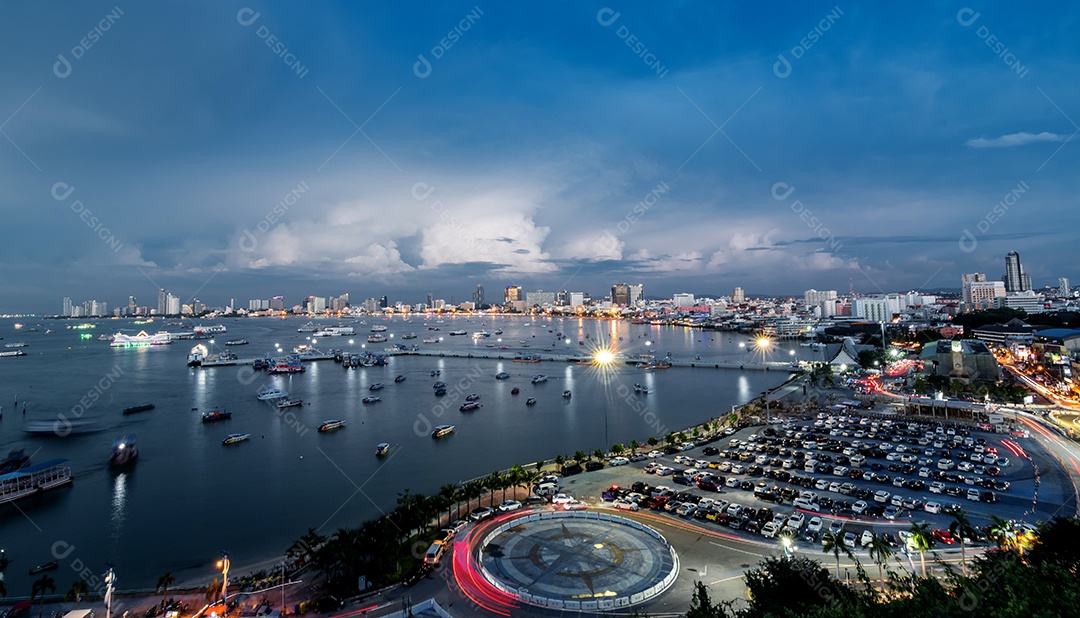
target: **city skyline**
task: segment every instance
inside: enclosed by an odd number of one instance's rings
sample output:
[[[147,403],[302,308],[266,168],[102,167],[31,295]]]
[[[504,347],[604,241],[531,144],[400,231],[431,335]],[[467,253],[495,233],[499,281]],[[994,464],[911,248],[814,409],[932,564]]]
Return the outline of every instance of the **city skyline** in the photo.
[[[222,299],[307,295],[314,289],[421,301],[432,290],[467,301],[482,284],[490,301],[505,286],[600,293],[618,281],[641,282],[652,298],[680,293],[798,296],[807,288],[874,293],[957,288],[961,274],[979,272],[998,280],[1006,252],[1018,251],[1035,290],[1077,275],[1058,270],[1078,260],[1069,233],[1080,221],[1071,204],[1080,104],[1067,4],[1019,11],[814,4],[776,10],[755,6],[483,6],[468,2],[427,8],[421,16],[390,5],[299,7],[206,6],[137,8],[86,2],[58,12],[34,3],[8,6],[1,45],[12,62],[3,96],[1,211],[13,231],[0,246],[1,311],[56,313],[61,298],[102,298],[113,307],[131,295],[153,302],[160,289],[218,306]]]

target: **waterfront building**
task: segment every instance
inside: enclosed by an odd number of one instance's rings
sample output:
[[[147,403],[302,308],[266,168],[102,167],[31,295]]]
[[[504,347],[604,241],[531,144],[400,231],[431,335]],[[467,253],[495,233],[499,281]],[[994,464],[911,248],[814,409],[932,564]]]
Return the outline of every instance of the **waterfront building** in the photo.
[[[739,287],[735,287],[732,294],[732,304],[743,304],[745,301],[745,294],[743,288]]]
[[[690,293],[676,293],[673,297],[673,307],[677,308],[682,307],[690,307],[695,305],[696,301],[694,294]]]
[[[504,291],[504,303],[509,305],[516,301],[521,301],[525,300],[523,289],[521,286],[507,286]]]
[[[611,292],[611,301],[614,306],[630,306],[630,286],[625,283],[612,285]]]
[[[531,292],[527,292],[525,296],[525,306],[530,309],[536,307],[555,306],[555,292],[546,292],[541,290]]]

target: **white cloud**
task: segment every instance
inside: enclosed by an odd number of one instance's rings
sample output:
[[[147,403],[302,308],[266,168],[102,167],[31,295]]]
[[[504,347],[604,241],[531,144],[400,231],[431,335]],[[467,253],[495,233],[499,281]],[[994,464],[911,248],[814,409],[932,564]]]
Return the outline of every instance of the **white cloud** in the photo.
[[[1008,134],[995,138],[976,138],[968,140],[966,143],[969,147],[978,148],[1004,148],[1027,145],[1032,143],[1047,142],[1062,142],[1068,140],[1070,136],[1047,132],[1041,132],[1036,134],[1025,132],[1017,132],[1019,133]]]

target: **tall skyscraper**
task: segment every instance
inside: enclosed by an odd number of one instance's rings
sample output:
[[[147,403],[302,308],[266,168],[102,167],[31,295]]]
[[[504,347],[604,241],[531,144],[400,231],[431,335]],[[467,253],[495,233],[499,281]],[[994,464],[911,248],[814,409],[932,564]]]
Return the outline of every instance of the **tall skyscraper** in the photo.
[[[638,302],[643,300],[643,284],[631,284],[628,286],[629,292],[629,305],[633,306],[638,304]]]
[[[973,273],[969,274],[961,274],[961,281],[962,285],[968,283],[982,282],[986,281],[986,275],[982,273]]]
[[[1006,267],[1005,274],[1003,278],[1007,293],[1018,293],[1030,288],[1030,277],[1025,277],[1022,266],[1019,254],[1014,251],[1006,254]],[[1027,286],[1025,289],[1025,282]]]
[[[162,316],[168,312],[167,299],[168,295],[168,291],[162,287],[158,292],[157,307],[157,313]]]
[[[732,298],[732,302],[735,304],[740,304],[745,302],[745,295],[744,291],[741,287],[737,287],[733,289]]]
[[[475,308],[479,309],[483,306],[485,302],[485,298],[483,285],[478,284],[475,291],[473,295],[473,300]]]
[[[1069,297],[1071,294],[1070,282],[1068,278],[1062,276],[1059,280],[1059,295],[1062,297]]]
[[[673,306],[677,308],[680,307],[689,307],[694,305],[696,301],[694,294],[690,293],[677,293],[673,295]]]
[[[73,305],[72,301],[70,297],[63,297],[63,308],[62,315],[66,317],[71,317],[73,314]]]
[[[626,306],[630,304],[630,296],[629,285],[624,283],[613,285],[611,289],[611,299],[613,305],[622,306]]]
[[[388,308],[389,304],[388,303],[388,298],[385,294],[380,298],[379,302],[379,306],[384,309]]]
[[[504,293],[504,303],[509,304],[515,301],[525,300],[522,286],[506,286]]]

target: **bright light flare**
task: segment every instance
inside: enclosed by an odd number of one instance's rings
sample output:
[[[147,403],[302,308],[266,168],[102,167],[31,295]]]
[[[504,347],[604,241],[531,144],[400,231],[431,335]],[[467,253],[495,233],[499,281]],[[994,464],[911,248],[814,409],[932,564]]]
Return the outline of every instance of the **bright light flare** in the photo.
[[[615,358],[614,353],[610,350],[604,349],[600,349],[595,352],[594,359],[596,363],[605,365],[613,362]]]
[[[759,348],[763,349],[767,349],[772,345],[772,341],[766,337],[760,337],[755,341],[755,345]]]

